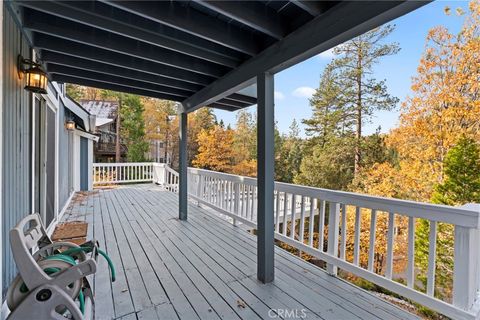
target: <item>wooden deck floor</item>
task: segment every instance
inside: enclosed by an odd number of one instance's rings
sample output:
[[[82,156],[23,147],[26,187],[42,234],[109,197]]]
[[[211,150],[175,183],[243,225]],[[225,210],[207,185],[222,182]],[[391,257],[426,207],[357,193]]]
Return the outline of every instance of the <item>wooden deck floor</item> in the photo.
[[[190,203],[188,223],[177,220],[177,195],[150,184],[119,187],[115,189],[98,191],[77,198],[66,212],[64,220],[86,220],[89,224],[89,238],[95,237],[111,257],[117,269],[117,280],[111,284],[109,280],[109,274],[105,260],[99,257],[99,269],[95,277],[96,320],[111,319],[271,319],[414,319],[414,316],[346,282],[328,275],[322,270],[276,247],[276,278],[274,283],[264,285],[256,280],[256,238],[241,228],[233,226],[210,211]]]

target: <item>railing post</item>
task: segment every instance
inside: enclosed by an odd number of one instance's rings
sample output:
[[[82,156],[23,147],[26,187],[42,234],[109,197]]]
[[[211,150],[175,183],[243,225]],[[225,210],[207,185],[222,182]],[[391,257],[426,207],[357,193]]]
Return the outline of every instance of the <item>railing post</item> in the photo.
[[[274,76],[270,73],[261,73],[257,78],[257,118],[257,144],[257,174],[258,178],[257,183],[258,188],[257,225],[257,276],[260,281],[264,283],[268,283],[274,281],[274,124]]]
[[[337,257],[338,255],[338,249],[339,229],[340,207],[340,203],[330,202],[329,205],[329,210],[328,233],[328,242],[327,253],[332,256]],[[332,275],[337,275],[337,266],[332,264],[327,264],[327,272]]]
[[[478,247],[480,240],[480,230],[466,227],[455,226],[454,251],[454,267],[453,290],[453,304],[459,308],[467,311],[471,309],[476,298],[480,283],[480,251]],[[476,204],[466,204],[463,208],[473,209],[480,212],[480,205]]]
[[[187,178],[187,122],[188,114],[185,112],[181,112],[179,116],[180,117],[179,140],[180,140],[179,147],[179,184],[178,188],[179,192],[179,220],[187,220],[188,193]]]

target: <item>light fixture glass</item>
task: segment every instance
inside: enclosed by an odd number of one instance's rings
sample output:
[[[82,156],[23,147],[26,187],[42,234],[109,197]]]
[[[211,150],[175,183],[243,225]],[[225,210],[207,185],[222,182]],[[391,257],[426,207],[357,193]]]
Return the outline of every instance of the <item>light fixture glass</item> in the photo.
[[[43,70],[39,64],[27,59],[25,59],[19,54],[17,64],[19,76],[21,79],[23,76],[23,74],[26,74],[26,85],[24,89],[34,93],[47,94],[47,81],[48,83],[47,74]]]
[[[68,120],[65,124],[66,129],[72,131],[75,129],[76,125],[74,121],[72,120]]]

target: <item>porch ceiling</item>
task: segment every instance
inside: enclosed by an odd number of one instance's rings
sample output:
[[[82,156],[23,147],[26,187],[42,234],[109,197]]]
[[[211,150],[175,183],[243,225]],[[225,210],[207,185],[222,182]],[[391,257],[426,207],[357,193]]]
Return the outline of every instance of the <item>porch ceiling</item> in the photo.
[[[182,102],[185,111],[190,112],[203,105],[232,111],[256,104],[256,98],[236,92],[255,83],[256,74],[263,72],[277,72],[334,46],[359,34],[408,12],[426,3],[420,1],[167,1],[10,1],[10,6],[16,12],[34,47],[38,50],[52,81],[68,82]]]

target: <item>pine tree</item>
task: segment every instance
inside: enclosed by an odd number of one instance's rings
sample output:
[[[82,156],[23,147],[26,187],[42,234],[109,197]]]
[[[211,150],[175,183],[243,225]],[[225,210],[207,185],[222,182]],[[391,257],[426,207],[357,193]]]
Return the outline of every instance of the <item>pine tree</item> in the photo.
[[[351,130],[352,125],[352,121],[347,117],[345,109],[345,104],[340,93],[341,89],[334,79],[338,76],[335,71],[331,62],[322,73],[319,86],[310,100],[310,104],[313,110],[313,114],[311,118],[302,120],[302,123],[306,125],[306,131],[307,135],[317,137],[316,141],[323,147],[331,135],[337,135],[345,132]]]
[[[452,205],[462,205],[468,203],[480,203],[480,151],[478,145],[473,139],[463,136],[454,147],[449,150],[444,161],[444,182],[435,186],[432,198],[432,202],[441,204]]]
[[[384,44],[384,40],[394,31],[394,25],[385,25],[367,32],[335,48],[334,52],[338,57],[332,61],[332,67],[335,71],[335,77],[332,79],[340,91],[342,104],[344,105],[343,114],[345,123],[353,123],[355,127],[355,150],[354,171],[356,176],[361,168],[362,154],[362,150],[361,141],[363,124],[369,120],[375,111],[380,110],[390,110],[396,107],[398,99],[389,94],[384,80],[379,81],[372,76],[374,66],[384,57],[398,53],[400,47],[395,43]]]
[[[456,206],[463,205],[469,203],[480,203],[480,150],[478,144],[472,139],[464,136],[459,139],[458,143],[447,152],[444,161],[444,179],[443,183],[436,185],[432,197],[432,202],[435,203]],[[454,230],[453,225],[444,223],[438,223],[437,232],[436,281],[437,288],[435,293],[437,297],[442,298],[450,297],[453,280]],[[426,286],[426,276],[428,265],[429,232],[430,224],[427,220],[421,219],[416,227],[416,264],[418,269],[423,271],[419,273],[419,278]]]

